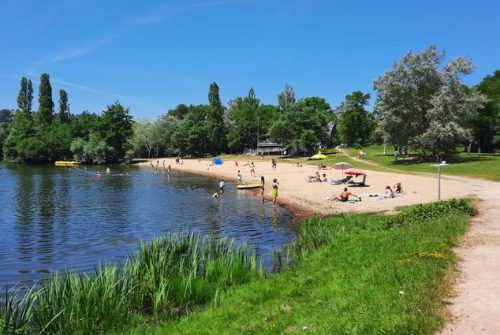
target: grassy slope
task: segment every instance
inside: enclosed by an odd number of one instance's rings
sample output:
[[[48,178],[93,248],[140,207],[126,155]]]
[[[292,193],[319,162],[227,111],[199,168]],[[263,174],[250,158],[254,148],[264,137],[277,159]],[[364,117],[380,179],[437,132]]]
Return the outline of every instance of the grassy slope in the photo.
[[[329,242],[315,251],[308,253],[297,267],[277,275],[236,288],[223,296],[219,306],[181,319],[147,326],[141,325],[125,334],[275,334],[304,332],[332,334],[431,334],[443,324],[443,297],[450,293],[445,288],[454,259],[451,249],[467,225],[467,217],[452,215],[428,222],[388,230],[383,227],[383,218],[363,214],[320,219],[306,223],[324,231],[320,236],[329,236]]]
[[[500,156],[493,154],[471,154],[461,153],[457,158],[451,159],[447,159],[447,166],[442,169],[443,174],[474,177],[497,181],[500,181]],[[389,168],[410,172],[417,172],[436,173],[437,169],[433,167],[431,162],[424,162],[418,163],[401,160],[395,161],[392,155],[392,147],[388,147],[388,155],[383,156],[383,145],[374,145],[362,149],[367,153],[366,160],[374,162]],[[350,149],[351,155],[356,156],[358,151],[355,149]]]

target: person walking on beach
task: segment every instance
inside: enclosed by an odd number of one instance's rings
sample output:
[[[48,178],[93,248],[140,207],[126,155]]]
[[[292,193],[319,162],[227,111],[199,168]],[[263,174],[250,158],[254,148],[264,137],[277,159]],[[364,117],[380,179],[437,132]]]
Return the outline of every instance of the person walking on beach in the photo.
[[[265,180],[264,176],[261,176],[260,179],[260,186],[261,192],[260,197],[261,195],[262,202],[264,202],[264,192],[265,184]]]
[[[278,195],[279,183],[276,178],[273,179],[272,189],[273,207],[276,207],[276,202]]]
[[[253,178],[255,175],[255,166],[253,162],[251,162],[250,165],[250,173]]]
[[[277,165],[277,163],[275,159],[273,157],[272,162],[272,168],[275,169],[276,169]]]
[[[238,185],[241,185],[242,183],[242,176],[240,170],[238,170],[237,177],[237,181]]]

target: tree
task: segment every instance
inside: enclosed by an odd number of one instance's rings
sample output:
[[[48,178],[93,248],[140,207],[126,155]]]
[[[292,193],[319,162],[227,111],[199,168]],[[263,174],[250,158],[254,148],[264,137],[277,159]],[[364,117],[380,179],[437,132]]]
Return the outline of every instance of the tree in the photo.
[[[246,97],[239,97],[229,102],[228,115],[228,147],[234,151],[241,151],[245,148],[256,147],[258,125],[260,129],[260,122],[258,112],[260,104],[260,100],[256,98],[254,90],[251,87]]]
[[[305,130],[302,132],[301,139],[301,145],[305,148],[307,153],[309,154],[313,154],[317,149],[318,138],[316,137],[316,133],[312,130]]]
[[[113,148],[112,152],[113,156],[108,159],[109,162],[119,162],[123,160],[129,148],[129,141],[132,137],[133,133],[132,124],[132,117],[129,113],[129,109],[123,107],[118,101],[116,103],[110,106],[108,105],[107,109],[103,114],[100,120],[98,127],[100,134],[99,138],[103,140],[107,147]]]
[[[350,145],[357,143],[361,143],[365,142],[369,139],[374,127],[374,121],[365,107],[368,103],[370,98],[370,94],[364,94],[360,91],[356,91],[351,94],[346,96],[346,99],[342,103],[338,110],[339,113],[337,130],[339,139],[342,143],[346,143]]]
[[[9,129],[11,124],[14,113],[14,111],[13,110],[5,109],[0,109],[0,161],[3,157],[3,146],[6,139],[9,133]]]
[[[48,125],[52,123],[53,116],[54,110],[54,104],[52,98],[52,88],[50,82],[50,76],[46,73],[42,73],[40,78],[39,97],[39,106],[37,114],[37,123],[44,125]]]
[[[491,151],[500,146],[500,70],[496,70],[494,74],[486,77],[475,87],[488,98],[488,102],[479,110],[477,114],[469,116],[466,120],[466,124],[472,129],[473,137],[476,144],[483,152]]]
[[[283,90],[283,91],[278,94],[278,104],[281,111],[288,111],[292,104],[296,103],[295,94],[295,93],[293,89],[290,85],[286,84]]]
[[[381,114],[381,121],[380,125],[386,141],[394,145],[403,147],[410,146],[423,150],[429,150],[433,153],[452,150],[458,141],[465,140],[469,134],[460,119],[467,115],[474,114],[485,99],[473,89],[469,95],[461,80],[461,76],[472,73],[472,63],[468,59],[460,57],[446,64],[440,72],[440,66],[444,58],[444,52],[438,52],[437,47],[433,45],[420,53],[408,53],[390,70],[385,73],[374,82],[374,87],[378,92],[378,98],[375,109]]]
[[[24,77],[22,77],[21,82],[21,87],[18,96],[17,100],[18,108],[26,114],[26,116],[30,116],[31,118],[31,113],[33,94],[33,89],[31,80]]]
[[[60,122],[62,123],[66,123],[69,121],[70,117],[70,110],[68,100],[68,95],[66,91],[62,89],[59,92],[59,114],[58,112]]]
[[[216,82],[211,82],[209,90],[208,99],[211,107],[207,116],[207,124],[208,136],[211,146],[211,153],[214,154],[220,153],[225,148],[226,144],[226,128],[224,124],[224,109],[221,103],[219,95],[219,88]]]

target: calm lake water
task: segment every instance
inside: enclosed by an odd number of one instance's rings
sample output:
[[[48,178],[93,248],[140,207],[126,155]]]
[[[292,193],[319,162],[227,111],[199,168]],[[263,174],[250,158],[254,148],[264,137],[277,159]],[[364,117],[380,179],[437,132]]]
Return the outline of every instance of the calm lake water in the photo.
[[[95,171],[103,167],[87,167],[87,171],[73,168],[60,168],[44,166],[0,165],[0,287],[17,283],[31,285],[55,272],[67,270],[92,271],[99,262],[119,262],[132,252],[138,250],[139,241],[147,241],[165,234],[189,231],[229,238],[255,246],[269,267],[272,251],[295,238],[293,229],[294,215],[284,207],[273,208],[269,202],[262,203],[249,191],[237,191],[233,184],[227,183],[225,195],[219,198],[211,198],[219,180],[210,177],[174,172],[170,176],[134,166],[112,166],[112,172],[110,176],[95,177]]]

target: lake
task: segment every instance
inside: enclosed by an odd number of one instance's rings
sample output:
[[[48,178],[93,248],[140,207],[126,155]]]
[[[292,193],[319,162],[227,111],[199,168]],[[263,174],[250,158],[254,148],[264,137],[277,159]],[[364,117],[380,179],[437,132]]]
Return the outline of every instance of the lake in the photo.
[[[218,183],[216,178],[172,171],[171,176],[135,166],[111,166],[111,174],[97,177],[95,172],[105,168],[94,166],[73,168],[61,167],[0,164],[0,286],[19,284],[32,285],[58,271],[71,270],[91,272],[98,263],[121,262],[128,254],[138,250],[139,241],[149,241],[155,237],[171,233],[192,232],[234,239],[239,243],[247,243],[255,247],[263,257],[265,265],[269,268],[273,250],[294,239],[294,215],[284,207],[273,208],[270,202],[263,203],[249,191],[237,191],[234,184],[227,182],[225,196],[212,199]]]

